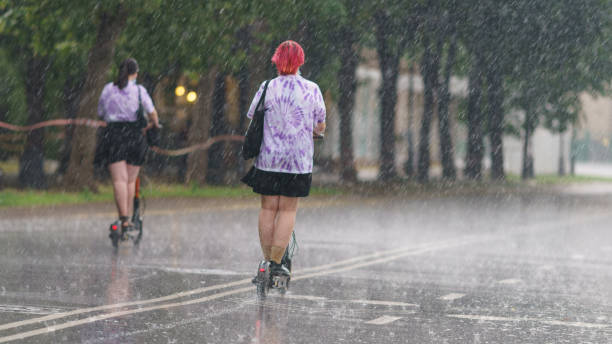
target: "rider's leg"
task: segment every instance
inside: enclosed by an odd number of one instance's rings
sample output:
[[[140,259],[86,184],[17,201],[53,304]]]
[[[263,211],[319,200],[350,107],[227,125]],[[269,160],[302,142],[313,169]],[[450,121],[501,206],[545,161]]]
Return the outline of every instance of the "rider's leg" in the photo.
[[[279,196],[273,196],[261,195],[261,208],[258,221],[260,242],[264,259],[268,261],[270,258],[272,242],[274,233],[275,221],[279,207]]]
[[[295,223],[298,204],[298,197],[290,197],[280,196],[278,210],[278,217],[275,225],[273,239],[272,237],[271,260],[279,264],[280,264],[286,248],[289,243]]]
[[[127,199],[128,205],[128,213],[130,217],[133,213],[134,209],[133,208],[135,193],[135,187],[140,168],[140,166],[130,165],[132,164],[127,164],[127,178],[128,176],[127,185],[128,195]]]
[[[128,195],[128,174],[125,160],[120,162],[110,163],[109,168],[113,185],[115,201],[118,213],[120,218],[126,218],[129,216]]]

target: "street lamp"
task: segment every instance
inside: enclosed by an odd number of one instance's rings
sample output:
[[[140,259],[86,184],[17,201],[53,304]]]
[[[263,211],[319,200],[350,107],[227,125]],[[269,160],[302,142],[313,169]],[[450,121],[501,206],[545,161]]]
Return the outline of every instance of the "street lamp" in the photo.
[[[186,90],[184,86],[177,86],[175,90],[175,95],[179,97],[183,96],[185,94]]]
[[[195,102],[197,98],[197,96],[196,92],[192,91],[188,92],[190,93],[187,93],[186,100],[191,103]]]

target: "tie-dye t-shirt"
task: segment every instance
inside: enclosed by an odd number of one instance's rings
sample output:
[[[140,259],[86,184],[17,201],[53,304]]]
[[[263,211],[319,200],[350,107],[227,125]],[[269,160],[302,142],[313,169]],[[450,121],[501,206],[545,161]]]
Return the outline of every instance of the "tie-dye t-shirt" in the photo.
[[[323,97],[318,85],[298,75],[282,75],[270,81],[265,97],[264,134],[261,150],[255,162],[255,168],[266,171],[302,174],[312,173],[314,147],[313,132],[316,124],[325,122],[326,111]],[[253,100],[247,115],[251,119],[264,89],[265,81],[260,87]]]

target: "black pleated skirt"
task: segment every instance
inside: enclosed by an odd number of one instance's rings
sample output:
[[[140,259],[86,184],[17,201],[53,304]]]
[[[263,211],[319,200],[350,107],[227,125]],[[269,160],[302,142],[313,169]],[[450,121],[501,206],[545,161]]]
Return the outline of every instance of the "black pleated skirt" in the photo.
[[[104,167],[115,162],[124,161],[131,165],[140,166],[144,164],[148,147],[146,140],[141,128],[135,123],[129,122],[117,122],[115,123],[108,123],[106,128],[103,128],[101,133],[98,136],[98,142],[95,155],[94,164],[97,166]]]
[[[304,197],[308,196],[311,188],[312,174],[297,174],[265,171],[252,167],[246,175],[240,180],[252,188],[254,192],[263,195],[273,196],[300,197]]]

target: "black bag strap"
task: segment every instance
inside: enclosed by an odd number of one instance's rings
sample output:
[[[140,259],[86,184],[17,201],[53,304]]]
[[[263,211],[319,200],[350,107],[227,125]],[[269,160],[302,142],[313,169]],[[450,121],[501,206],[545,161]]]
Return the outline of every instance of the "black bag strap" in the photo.
[[[148,122],[148,116],[146,116],[144,112],[144,108],[142,104],[141,93],[140,85],[136,83],[136,86],[138,90],[138,108],[136,114],[137,119],[136,121],[143,128],[147,126]]]
[[[139,106],[137,111],[140,111],[144,116],[144,110],[142,105],[141,94],[140,85],[136,84],[138,91],[138,98]]]
[[[270,80],[268,80],[265,82],[264,89],[261,96],[259,101],[255,109],[255,111],[257,111],[259,110],[261,105],[264,103],[267,90]]]

